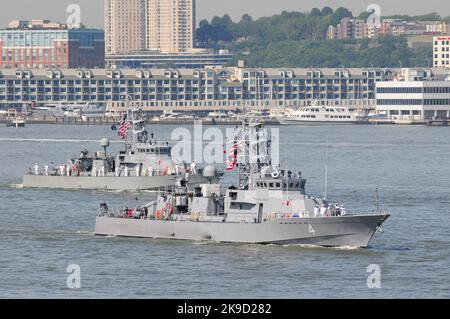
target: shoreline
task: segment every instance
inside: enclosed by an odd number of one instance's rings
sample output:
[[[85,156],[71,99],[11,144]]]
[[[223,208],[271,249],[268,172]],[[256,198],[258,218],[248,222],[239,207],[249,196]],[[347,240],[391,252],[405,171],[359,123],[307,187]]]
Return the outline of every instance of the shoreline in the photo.
[[[26,121],[26,125],[88,125],[107,125],[111,126],[118,123],[118,121],[110,118],[104,118],[90,119],[84,121],[78,118],[31,118]],[[236,120],[221,120],[195,119],[179,119],[155,121],[152,119],[147,119],[145,123],[148,125],[192,125],[197,121],[201,121],[203,125],[217,125],[221,126],[230,125],[239,125],[243,122]],[[403,126],[410,125],[446,126],[450,126],[450,120],[438,120],[424,121],[402,120],[375,119],[348,125],[399,125]],[[284,126],[274,119],[260,119],[265,125],[276,126]],[[310,123],[306,124],[300,124],[297,126],[322,125],[334,125],[333,123],[325,124],[319,124]],[[6,125],[9,121],[3,117],[0,120],[0,125]]]

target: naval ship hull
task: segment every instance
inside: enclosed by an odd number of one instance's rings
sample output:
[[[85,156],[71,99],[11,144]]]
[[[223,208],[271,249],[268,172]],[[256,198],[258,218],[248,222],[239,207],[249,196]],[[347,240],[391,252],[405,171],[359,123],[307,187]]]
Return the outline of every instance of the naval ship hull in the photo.
[[[144,238],[188,240],[197,241],[209,241],[229,243],[266,244],[299,244],[330,247],[340,247],[345,246],[366,248],[380,225],[390,216],[378,213],[377,215],[364,215],[335,217],[301,218],[274,220],[262,223],[200,222],[181,222],[138,219],[124,219],[98,216],[96,220],[95,234],[101,236],[110,236]]]
[[[32,175],[24,175],[23,180],[23,188],[44,188],[51,189],[74,190],[115,190],[128,191],[153,190],[168,187],[175,185],[176,181],[179,176],[172,176],[132,177],[121,177],[109,176],[105,177],[77,176],[54,176]],[[190,175],[188,184],[195,185],[209,183],[209,179],[201,175]],[[213,183],[217,182],[218,178],[212,178]]]

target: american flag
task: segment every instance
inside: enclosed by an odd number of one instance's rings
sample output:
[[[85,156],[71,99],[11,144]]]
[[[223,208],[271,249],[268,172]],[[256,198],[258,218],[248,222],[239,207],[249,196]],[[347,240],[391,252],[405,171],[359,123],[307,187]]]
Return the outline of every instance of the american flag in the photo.
[[[125,139],[127,132],[131,127],[131,125],[127,120],[127,115],[125,115],[123,119],[119,124],[118,129],[118,135],[123,139]]]
[[[232,170],[236,167],[239,147],[243,145],[245,142],[243,139],[244,135],[244,131],[241,129],[235,134],[234,138],[234,142],[229,153],[228,153],[230,157],[226,162],[226,170],[228,171]]]
[[[236,160],[234,159],[230,160],[227,160],[226,163],[226,170],[228,171],[233,170],[236,164]]]

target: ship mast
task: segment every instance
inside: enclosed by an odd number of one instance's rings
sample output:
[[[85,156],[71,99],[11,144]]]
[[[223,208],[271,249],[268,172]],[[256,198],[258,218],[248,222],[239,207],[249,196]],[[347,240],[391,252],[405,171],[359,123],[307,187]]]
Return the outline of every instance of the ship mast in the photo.
[[[263,128],[264,124],[247,119],[242,123],[243,137],[245,143],[243,146],[243,151],[241,155],[241,162],[239,165],[239,185],[249,189],[250,190],[254,188],[255,178],[260,176],[261,169],[271,165],[270,148],[271,141],[267,129]]]
[[[137,143],[148,143],[148,134],[145,128],[145,123],[141,109],[129,109],[127,112],[127,121],[130,125],[130,130],[127,131],[126,138],[126,151],[130,150],[135,151],[135,147]]]

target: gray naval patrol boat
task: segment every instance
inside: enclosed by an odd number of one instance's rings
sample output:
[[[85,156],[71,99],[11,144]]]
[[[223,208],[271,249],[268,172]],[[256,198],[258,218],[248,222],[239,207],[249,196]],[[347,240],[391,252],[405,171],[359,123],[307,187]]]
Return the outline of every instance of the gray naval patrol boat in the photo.
[[[245,132],[245,159],[239,166],[239,187],[232,187],[223,190],[220,184],[204,184],[191,190],[185,180],[179,179],[173,190],[161,194],[155,201],[134,209],[126,208],[118,212],[113,212],[106,203],[100,205],[100,214],[96,217],[95,235],[108,236],[206,241],[233,243],[268,244],[299,244],[330,247],[350,246],[366,248],[376,232],[381,230],[381,225],[389,216],[386,212],[378,209],[370,214],[351,214],[341,205],[328,203],[326,199],[314,197],[306,194],[305,189],[306,180],[301,178],[301,174],[295,175],[289,171],[284,171],[273,168],[270,153],[270,138],[268,132],[258,123],[246,122],[243,128]]]
[[[164,189],[174,185],[181,176],[189,175],[189,185],[197,185],[210,182],[218,182],[223,173],[216,170],[213,166],[197,167],[197,163],[177,163],[172,160],[171,154],[172,148],[169,143],[156,140],[154,134],[149,134],[145,127],[145,121],[141,110],[130,110],[127,115],[126,120],[122,121],[120,129],[124,129],[125,149],[114,155],[107,155],[107,148],[110,144],[108,139],[101,139],[102,151],[91,153],[86,150],[81,152],[80,155],[57,167],[51,167],[47,166],[39,168],[38,163],[23,176],[23,188],[42,188],[80,190],[116,190],[131,191]]]

